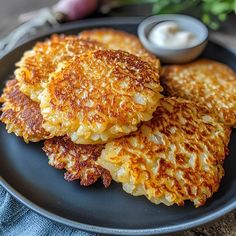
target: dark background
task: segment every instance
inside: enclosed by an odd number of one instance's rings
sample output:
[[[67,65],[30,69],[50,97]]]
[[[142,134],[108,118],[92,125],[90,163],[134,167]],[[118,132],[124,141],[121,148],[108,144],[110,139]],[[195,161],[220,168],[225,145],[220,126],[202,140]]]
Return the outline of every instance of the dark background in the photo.
[[[58,1],[56,0],[0,0],[0,36],[4,35],[9,32],[16,27],[18,23],[17,20],[19,14],[35,10],[39,8],[46,7],[54,4]]]
[[[19,24],[17,20],[19,14],[31,11],[40,8],[54,5],[58,0],[0,0],[0,37],[7,34]],[[232,50],[236,53],[236,15],[231,15],[227,21],[223,24],[219,31],[211,32],[211,38],[221,44],[222,44]],[[124,8],[120,8],[111,12],[108,16],[146,16],[152,13],[150,7],[137,6],[132,8],[128,7]],[[93,18],[101,15],[99,14],[93,14]]]

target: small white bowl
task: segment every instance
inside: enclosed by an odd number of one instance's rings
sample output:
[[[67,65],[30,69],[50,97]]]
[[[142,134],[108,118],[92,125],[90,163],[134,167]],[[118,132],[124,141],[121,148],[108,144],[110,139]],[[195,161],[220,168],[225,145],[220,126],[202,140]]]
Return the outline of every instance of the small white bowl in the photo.
[[[208,30],[206,26],[200,21],[190,16],[178,14],[164,14],[162,15],[157,15],[149,17],[145,19],[139,24],[138,29],[138,35],[141,41],[145,48],[157,56],[162,62],[167,63],[186,63],[191,61],[198,57],[202,53],[206,46],[208,41]],[[163,48],[156,45],[149,41],[148,36],[153,27],[160,23],[167,21],[173,21],[177,23],[182,29],[190,32],[197,36],[197,42],[192,46],[183,48],[173,49]]]

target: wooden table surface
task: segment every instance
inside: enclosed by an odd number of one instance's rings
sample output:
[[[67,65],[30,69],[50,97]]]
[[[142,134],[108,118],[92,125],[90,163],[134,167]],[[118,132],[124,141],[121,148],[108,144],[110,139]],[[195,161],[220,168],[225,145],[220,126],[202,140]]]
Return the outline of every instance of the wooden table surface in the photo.
[[[0,0],[0,37],[8,33],[18,25],[17,19],[20,13],[31,11],[40,8],[55,4],[56,0],[42,0],[38,1],[34,0]],[[213,223],[187,231],[180,233],[176,234],[176,236],[236,236],[236,211],[227,215]],[[233,14],[228,21],[224,23],[222,27],[219,31],[215,32],[211,32],[210,37],[215,41],[230,49],[236,53],[236,18]],[[139,11],[139,15],[143,15]]]

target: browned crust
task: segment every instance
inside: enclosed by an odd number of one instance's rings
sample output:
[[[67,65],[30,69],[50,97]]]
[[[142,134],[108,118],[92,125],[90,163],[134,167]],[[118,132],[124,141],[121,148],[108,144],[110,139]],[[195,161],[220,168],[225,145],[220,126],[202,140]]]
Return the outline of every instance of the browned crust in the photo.
[[[49,158],[49,164],[53,166],[58,169],[66,169],[65,178],[67,181],[80,180],[80,184],[84,186],[88,186],[93,184],[100,178],[102,178],[103,184],[106,188],[110,185],[112,179],[110,173],[105,169],[95,163],[105,145],[79,145],[74,143],[67,137],[56,137],[45,141],[43,149]]]
[[[228,153],[228,143],[230,139],[231,129],[217,122],[216,118],[212,115],[208,108],[196,104],[196,103],[179,98],[163,98],[160,105],[154,114],[154,118],[150,121],[142,124],[139,130],[127,136],[115,140],[107,144],[98,161],[99,164],[111,171],[113,179],[124,184],[132,183],[140,192],[140,185],[146,190],[140,194],[146,194],[151,201],[164,199],[166,196],[170,196],[174,199],[172,204],[184,205],[185,200],[192,200],[197,207],[205,204],[206,200],[212,196],[214,192],[218,191],[224,172],[222,165],[225,158]],[[130,193],[135,195],[135,189]],[[194,154],[195,156],[190,163],[190,160]]]
[[[123,50],[140,57],[145,61],[149,63],[158,71],[160,70],[160,61],[153,55],[146,50],[142,45],[138,38],[134,35],[123,31],[117,30],[110,28],[98,28],[100,29],[95,29],[84,31],[82,31],[79,35],[80,38],[85,39],[95,40],[102,43],[109,49],[119,50]]]
[[[87,141],[82,143],[91,143],[90,137],[94,134],[99,135],[103,132],[105,138],[101,139],[100,135],[96,142],[100,143],[131,132],[136,129],[137,124],[144,120],[149,120],[158,105],[162,89],[159,82],[159,74],[147,63],[143,61],[138,57],[127,52],[119,50],[97,50],[90,51],[75,57],[71,60],[62,63],[55,72],[51,74],[50,80],[46,85],[41,97],[41,111],[45,120],[44,124],[44,128],[57,136],[72,135],[83,128],[85,131],[78,134]],[[81,143],[77,138],[72,138],[73,142]],[[140,98],[142,102],[137,101]],[[109,130],[114,127],[113,131]]]
[[[209,109],[201,104],[179,98],[169,97],[171,98],[164,98],[161,100],[161,104],[156,111],[152,120],[147,124],[154,130],[156,126],[160,132],[164,134],[172,140],[172,135],[170,131],[171,127],[175,127],[183,133],[182,139],[178,141],[186,140],[185,147],[189,152],[203,152],[198,142],[202,142],[206,145],[207,149],[213,156],[217,163],[222,163],[228,154],[228,144],[230,140],[231,128],[224,125],[218,123],[217,118]],[[220,126],[223,132],[220,135],[221,138],[219,140],[215,140],[212,134],[217,131]],[[203,122],[202,117],[207,115],[213,118],[213,121],[209,122]],[[180,113],[186,119],[186,123],[184,125],[179,122],[179,117]],[[172,109],[168,111],[168,102],[172,108]],[[167,116],[170,121],[166,120],[163,116]],[[197,139],[191,139],[194,135]],[[212,158],[212,163],[215,164],[214,160]],[[219,142],[222,143],[218,148]],[[176,141],[173,137],[172,141]]]
[[[188,64],[182,65],[178,65],[164,66],[162,70],[161,77],[161,83],[164,89],[164,93],[169,96],[173,96],[180,97],[199,103],[203,105],[207,105],[211,110],[213,112],[218,115],[218,119],[223,122],[227,125],[235,127],[236,125],[236,75],[234,71],[227,66],[219,62],[207,59],[201,59],[194,62]]]
[[[118,123],[125,124],[129,121],[128,117],[133,113],[132,101],[128,102],[128,100],[134,99],[128,97],[129,91],[136,91],[149,90],[146,85],[152,82],[158,82],[158,77],[153,72],[148,64],[140,60],[135,56],[122,51],[103,50],[100,50],[85,54],[75,58],[64,67],[63,70],[53,75],[52,81],[48,84],[48,88],[51,98],[50,102],[52,107],[62,111],[69,108],[71,112],[71,118],[79,111],[84,112],[84,116],[91,122],[99,122],[97,123],[106,122],[99,116],[89,116],[88,112],[92,110],[92,108],[87,106],[88,100],[92,100],[95,105],[93,109],[94,110],[110,118],[114,118]],[[111,91],[110,84],[116,85],[112,81],[124,79],[126,77],[133,78],[133,82],[129,82],[129,87],[125,95],[127,98],[127,103],[120,106],[119,102],[119,93],[115,96]],[[97,81],[91,85],[91,76],[98,75],[95,73],[105,74],[109,72],[113,66],[114,69],[107,83],[105,89],[102,85],[103,78],[101,78],[101,82]],[[90,91],[88,97],[78,100],[77,89],[85,89]],[[84,72],[83,64],[90,64],[93,75]],[[104,102],[101,103],[97,100],[100,96]],[[141,72],[136,78],[137,71]],[[107,69],[107,72],[104,71],[100,69]],[[121,68],[124,64],[125,69]],[[101,66],[98,68],[99,62]]]
[[[30,51],[26,51],[20,61],[15,65],[18,67],[15,71],[16,78],[20,83],[20,89],[26,94],[31,96],[31,93],[40,91],[41,89],[42,82],[47,82],[51,72],[54,72],[58,64],[64,60],[68,60],[74,56],[85,52],[89,50],[93,50],[103,48],[103,46],[101,43],[90,40],[86,40],[80,39],[75,35],[55,35],[57,34],[51,36],[51,38],[46,40],[43,42],[37,42],[35,46]],[[22,85],[29,87],[22,89]],[[26,92],[25,89],[29,89]]]
[[[14,132],[18,136],[22,136],[26,142],[31,141],[36,142],[50,137],[49,133],[44,130],[42,126],[43,118],[40,112],[39,104],[33,101],[28,97],[21,92],[20,93],[19,86],[17,80],[14,79],[7,81],[6,86],[0,99],[3,104],[1,109],[2,113],[0,119],[4,123],[5,123],[9,132]]]

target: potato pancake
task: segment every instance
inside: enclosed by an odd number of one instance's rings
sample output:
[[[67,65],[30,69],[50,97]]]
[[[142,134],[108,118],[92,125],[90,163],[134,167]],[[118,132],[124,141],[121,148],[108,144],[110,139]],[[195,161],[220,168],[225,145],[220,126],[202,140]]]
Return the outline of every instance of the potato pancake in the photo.
[[[161,100],[161,104],[157,109],[152,120],[148,122],[144,122],[139,130],[125,137],[120,138],[106,144],[105,148],[97,162],[101,166],[110,171],[113,179],[122,184],[125,191],[135,196],[144,195],[152,202],[156,204],[163,203],[169,206],[175,203],[179,205],[184,205],[184,200],[189,200],[193,202],[196,207],[203,205],[218,189],[220,184],[221,179],[224,174],[223,161],[228,151],[227,146],[229,141],[231,129],[227,127],[217,121],[207,108],[197,105],[196,103],[179,98],[165,98]]]
[[[59,65],[55,73],[52,73],[48,83],[45,83],[45,88],[40,97],[41,102],[40,106],[44,121],[43,127],[49,132],[55,136],[62,136],[66,135],[70,136],[72,141],[79,144],[85,144],[104,143],[117,137],[124,136],[137,129],[138,124],[142,121],[147,121],[152,118],[152,114],[156,109],[159,104],[162,88],[159,82],[159,73],[154,70],[150,65],[137,57],[127,52],[116,50],[98,50],[96,51],[91,51],[64,62]]]
[[[50,134],[44,130],[42,126],[43,118],[41,114],[39,104],[33,101],[19,90],[19,86],[17,80],[14,79],[7,81],[6,86],[0,99],[1,103],[3,103],[1,110],[2,113],[0,119],[6,126],[7,131],[10,133],[12,132],[19,136],[23,137],[24,141],[27,143],[30,141],[35,142],[49,138],[50,138]]]
[[[108,171],[97,164],[95,162],[100,155],[104,145],[82,145],[74,144],[69,138],[65,136],[66,137],[56,137],[45,141],[43,150],[45,151],[49,159],[49,164],[54,167],[58,169],[66,169],[66,172],[64,176],[66,180],[71,181],[76,180],[80,180],[80,184],[84,186],[88,186],[96,182],[101,177],[105,187],[109,186],[112,180],[109,171]]]
[[[42,91],[42,83],[47,82],[51,72],[54,72],[59,62],[69,59],[76,55],[78,55],[87,51],[102,48],[101,44],[97,42],[86,40],[78,39],[78,36],[72,35],[67,36],[63,35],[54,35],[50,38],[43,42],[39,42],[34,46],[32,50],[26,51],[20,61],[15,65],[18,67],[15,71],[16,78],[19,82],[20,90],[27,95],[34,101],[39,102],[38,96]]]
[[[162,71],[161,82],[167,95],[172,96],[180,97],[200,103],[209,107],[211,111],[216,113],[220,121],[230,126],[236,127],[236,74],[227,66],[221,63],[212,60],[203,59],[184,65],[177,65],[165,66]]]
[[[134,35],[123,31],[111,29],[112,28],[103,28],[99,29],[91,29],[93,30],[82,31],[79,35],[80,38],[85,39],[95,40],[104,44],[108,49],[117,50],[123,50],[135,55],[139,57],[146,62],[147,62],[151,65],[158,71],[160,70],[160,61],[153,55],[146,50],[142,45],[138,38]]]

